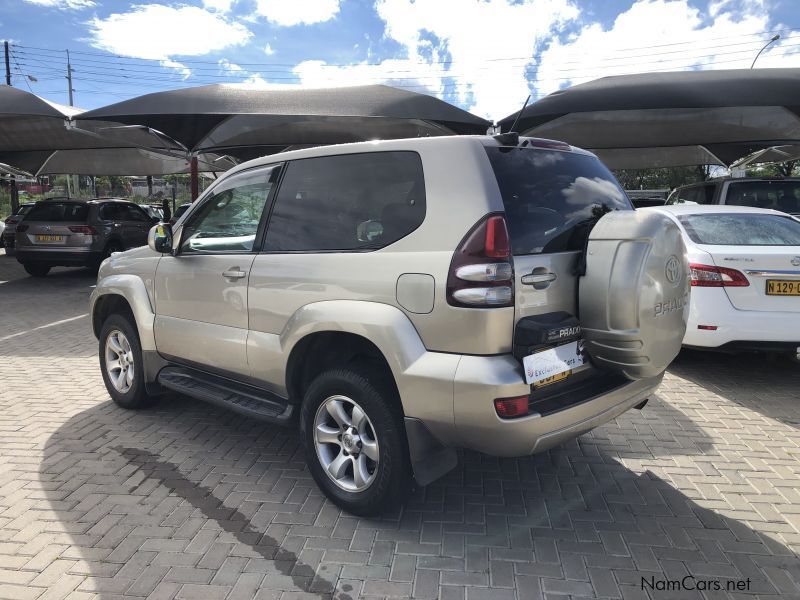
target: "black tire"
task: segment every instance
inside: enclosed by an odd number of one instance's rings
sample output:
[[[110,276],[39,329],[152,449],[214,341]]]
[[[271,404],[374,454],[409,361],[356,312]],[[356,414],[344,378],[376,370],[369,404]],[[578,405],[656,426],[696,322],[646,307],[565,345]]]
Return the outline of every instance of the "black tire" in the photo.
[[[90,269],[95,272],[99,270],[101,263],[106,259],[110,257],[112,253],[117,252],[121,252],[125,250],[122,244],[117,241],[111,241],[105,247],[102,254],[99,259],[95,259],[95,262],[89,265]]]
[[[102,377],[108,392],[114,402],[121,407],[128,409],[140,409],[153,405],[158,398],[147,394],[144,380],[143,357],[137,330],[130,316],[119,314],[112,314],[107,317],[102,326],[99,338],[99,358]],[[106,364],[106,342],[109,336],[116,331],[120,331],[125,337],[129,343],[133,360],[133,379],[129,389],[123,392],[117,389],[111,381]]]
[[[26,272],[30,275],[34,277],[44,277],[48,274],[51,269],[51,266],[34,263],[24,263],[23,266]]]
[[[411,487],[411,471],[404,424],[396,393],[381,372],[357,365],[353,368],[327,370],[315,378],[306,391],[301,408],[300,420],[301,436],[305,448],[307,465],[316,483],[335,504],[352,514],[364,516],[375,515],[386,511],[401,502]],[[334,395],[342,395],[354,400],[364,411],[372,425],[379,447],[379,458],[374,479],[364,491],[352,492],[339,487],[327,473],[319,458],[314,441],[314,420],[318,410],[325,400]]]

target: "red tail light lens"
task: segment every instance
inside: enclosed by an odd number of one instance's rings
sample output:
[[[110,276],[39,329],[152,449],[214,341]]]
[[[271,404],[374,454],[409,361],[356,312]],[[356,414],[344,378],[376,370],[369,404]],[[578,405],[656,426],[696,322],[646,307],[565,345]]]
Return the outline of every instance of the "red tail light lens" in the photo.
[[[25,232],[28,228],[28,225],[22,224],[16,226],[15,231],[19,233],[21,232]]]
[[[495,409],[497,414],[502,418],[512,418],[528,415],[528,396],[518,396],[520,397],[504,398],[499,398],[494,400]]]
[[[487,220],[484,246],[486,256],[493,258],[508,258],[510,254],[509,236],[504,217],[500,216],[492,216]]]
[[[698,264],[690,264],[690,270],[691,286],[698,287],[745,287],[749,286],[749,282],[743,273],[737,270],[729,268]]]
[[[7,217],[4,222],[7,225],[12,224],[17,222],[17,219],[14,215]]]
[[[79,233],[87,235],[97,235],[97,231],[94,227],[86,225],[74,225],[67,228],[73,233]]]
[[[514,275],[510,255],[509,236],[504,217],[500,215],[490,215],[475,226],[462,242],[456,251],[451,262],[447,285],[447,299],[449,304],[453,306],[477,308],[489,308],[514,306]]]

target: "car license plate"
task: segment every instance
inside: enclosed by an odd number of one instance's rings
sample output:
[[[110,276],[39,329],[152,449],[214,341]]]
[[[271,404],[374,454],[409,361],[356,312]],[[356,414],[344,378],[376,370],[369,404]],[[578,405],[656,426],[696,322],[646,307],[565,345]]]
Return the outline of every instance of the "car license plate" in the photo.
[[[584,365],[583,346],[583,341],[579,340],[533,353],[523,358],[523,365],[527,383],[539,387],[561,381],[569,377],[573,369]]]
[[[778,280],[766,280],[766,294],[769,295],[796,296],[800,296],[800,281]]]
[[[36,239],[37,242],[63,242],[63,236],[61,235],[37,234]]]

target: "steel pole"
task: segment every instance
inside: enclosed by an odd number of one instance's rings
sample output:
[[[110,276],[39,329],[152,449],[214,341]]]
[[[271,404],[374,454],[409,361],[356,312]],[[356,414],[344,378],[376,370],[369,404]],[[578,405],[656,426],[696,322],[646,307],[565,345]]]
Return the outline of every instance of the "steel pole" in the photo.
[[[191,185],[191,201],[194,202],[198,198],[199,192],[199,183],[198,164],[198,160],[196,156],[192,156],[190,161]]]

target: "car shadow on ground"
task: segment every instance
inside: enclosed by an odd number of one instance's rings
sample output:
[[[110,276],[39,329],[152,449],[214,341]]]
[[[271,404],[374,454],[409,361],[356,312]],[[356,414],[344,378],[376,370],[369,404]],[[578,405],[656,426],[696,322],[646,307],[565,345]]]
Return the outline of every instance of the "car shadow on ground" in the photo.
[[[47,441],[39,475],[54,536],[70,546],[60,554],[76,561],[69,573],[85,576],[78,589],[111,599],[121,595],[171,597],[185,585],[184,597],[222,597],[229,592],[253,597],[257,589],[303,591],[313,597],[346,600],[370,593],[383,596],[413,591],[415,596],[433,598],[461,594],[468,585],[500,598],[513,591],[518,598],[555,594],[636,598],[722,598],[728,581],[750,581],[738,597],[800,592],[800,559],[786,546],[740,521],[703,507],[703,491],[693,490],[694,499],[646,466],[634,470],[623,464],[630,444],[614,437],[633,437],[645,416],[633,414],[545,453],[522,459],[495,459],[466,451],[457,469],[425,489],[413,490],[406,504],[377,519],[360,519],[342,512],[324,498],[304,466],[303,451],[295,431],[258,423],[180,396],[167,396],[155,408],[140,412],[124,411],[108,401],[72,416]],[[691,444],[690,453],[713,451],[703,431],[682,418],[680,427]],[[701,580],[719,581],[724,591],[659,590],[658,585],[695,584]],[[666,403],[656,400],[659,418],[671,418]],[[640,460],[650,451],[644,445],[631,455]],[[658,464],[658,453],[649,453],[650,463]],[[657,587],[643,590],[643,579]]]
[[[756,411],[765,416],[795,427],[800,427],[800,407],[797,402],[800,389],[800,362],[790,355],[754,353],[745,353],[734,355],[684,349],[670,367],[670,372],[724,398]],[[759,393],[753,394],[754,387]]]

